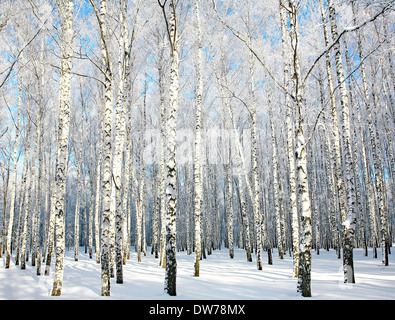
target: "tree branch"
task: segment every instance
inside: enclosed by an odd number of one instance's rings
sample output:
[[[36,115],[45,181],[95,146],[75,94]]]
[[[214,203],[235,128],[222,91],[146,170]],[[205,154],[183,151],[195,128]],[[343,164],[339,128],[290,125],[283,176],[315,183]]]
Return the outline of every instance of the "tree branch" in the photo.
[[[171,48],[171,52],[174,52],[174,47],[173,42],[171,38],[169,26],[166,15],[165,6],[165,5],[167,1],[168,0],[164,0],[163,5],[161,4],[160,0],[158,0],[158,3],[159,5],[162,9],[163,14],[166,25],[167,34],[169,39],[169,41]]]
[[[361,67],[365,60],[377,50],[378,50],[384,41],[380,42],[378,46],[366,55],[360,62],[357,67],[352,70],[342,82],[338,83],[336,87],[334,88],[333,93],[334,94],[335,92],[340,86],[343,83],[353,76],[356,71]],[[318,121],[323,112],[330,101],[330,96],[325,103],[323,105],[314,123],[310,136],[307,140],[305,144],[307,146],[312,138],[314,134],[316,128],[318,124]]]
[[[247,47],[260,63],[265,70],[272,79],[285,93],[289,95],[294,99],[294,97],[285,87],[282,83],[275,78],[273,74],[266,65],[256,52],[251,46],[248,42],[248,41],[241,37],[239,33],[226,23],[220,16],[216,8],[216,4],[215,4],[214,0],[212,0],[213,4],[214,11],[215,11],[217,16],[221,23],[227,27],[238,39],[244,43]]]
[[[4,84],[5,84],[11,73],[16,63],[19,59],[24,50],[29,46],[32,41],[36,38],[43,28],[48,19],[48,17],[42,24],[41,26],[31,39],[28,41],[18,53],[15,59],[9,68],[8,72],[2,81],[0,85],[0,90]]]
[[[89,78],[97,81],[103,85],[105,85],[105,83],[99,79],[95,77],[87,75],[82,74],[75,72],[70,72],[74,75],[86,78]],[[52,64],[49,65],[57,69],[61,69],[61,68]]]
[[[108,68],[111,69],[109,64],[110,62],[110,58],[108,50],[104,32],[103,29],[102,22],[99,15],[98,11],[95,4],[94,4],[93,0],[89,0],[93,8],[99,25],[100,31],[100,35],[106,55],[106,63]]]
[[[391,6],[391,4],[389,4],[386,6],[379,12],[377,14],[358,25],[353,27],[347,28],[344,29],[333,42],[326,47],[318,56],[310,67],[306,75],[305,76],[301,86],[302,91],[311,73],[321,58],[336,45],[345,34],[349,32],[355,31],[363,27],[369,23],[374,21],[380,16],[386,12]]]

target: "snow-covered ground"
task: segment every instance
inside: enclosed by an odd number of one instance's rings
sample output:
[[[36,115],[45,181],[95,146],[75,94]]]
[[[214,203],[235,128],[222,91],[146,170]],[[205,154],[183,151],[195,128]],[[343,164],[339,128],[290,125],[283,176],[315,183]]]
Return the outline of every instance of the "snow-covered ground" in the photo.
[[[36,276],[36,268],[27,263],[27,268],[24,270],[12,263],[9,269],[5,269],[5,257],[0,270],[0,299],[82,299],[95,300],[99,299],[180,300],[236,300],[303,299],[296,294],[297,280],[292,277],[292,257],[286,256],[280,261],[276,251],[273,252],[273,265],[266,265],[266,252],[264,252],[264,266],[262,271],[256,269],[256,262],[247,262],[244,250],[236,249],[234,260],[229,258],[227,249],[215,250],[207,259],[201,261],[200,277],[193,277],[194,265],[194,254],[188,256],[185,252],[177,252],[177,297],[169,297],[163,293],[165,271],[158,264],[158,259],[149,253],[142,257],[142,262],[137,262],[136,253],[132,251],[131,258],[124,267],[124,284],[116,284],[113,278],[111,282],[111,297],[101,297],[100,265],[81,252],[78,262],[74,261],[72,251],[66,252],[63,287],[61,297],[50,297],[53,280],[54,268],[49,276]],[[343,284],[342,263],[334,251],[320,250],[320,256],[313,251],[312,270],[312,299],[381,299],[395,299],[395,261],[394,254],[390,254],[390,264],[387,268],[381,265],[381,257],[374,259],[371,250],[366,258],[361,249],[354,249],[354,257],[356,284]]]

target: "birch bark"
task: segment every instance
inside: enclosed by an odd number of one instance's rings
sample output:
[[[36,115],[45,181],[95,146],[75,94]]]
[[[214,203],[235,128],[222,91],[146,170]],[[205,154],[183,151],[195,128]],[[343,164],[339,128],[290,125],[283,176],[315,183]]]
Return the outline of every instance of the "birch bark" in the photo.
[[[342,59],[339,42],[336,42],[333,48],[335,57],[337,77],[338,77],[342,115],[341,123],[342,129],[342,140],[344,153],[345,167],[345,174],[347,193],[347,204],[348,206],[346,216],[342,218],[343,240],[343,260],[344,282],[351,283],[355,283],[353,256],[353,247],[354,243],[356,222],[355,209],[355,187],[353,171],[353,163],[351,145],[350,120],[349,118],[348,93],[346,86],[344,75]],[[329,15],[331,26],[332,39],[335,41],[338,37],[336,16],[336,12],[333,0],[328,0]]]
[[[82,142],[78,147],[76,143],[75,143],[74,142],[74,146],[76,157],[77,175],[76,180],[77,178],[77,191],[74,220],[74,260],[78,262],[79,251],[79,247],[80,239],[79,235],[80,229],[79,223],[80,217],[80,200],[81,178],[81,169],[82,147]]]
[[[146,127],[145,100],[146,102],[146,85],[145,85],[143,109],[142,116],[141,114],[142,132],[141,137],[140,137],[142,145],[142,151],[140,154],[140,159],[141,172],[139,190],[139,195],[138,204],[136,212],[136,247],[138,262],[141,262],[141,253],[144,249],[143,237],[145,209],[146,201],[146,178],[145,155],[145,141],[144,134]]]
[[[21,186],[19,206],[18,223],[16,235],[16,245],[15,264],[18,265],[20,264],[22,245],[24,219],[23,215],[25,202],[26,189],[28,188],[27,177],[29,170],[29,162],[28,156],[30,145],[30,127],[28,124],[27,128],[27,132],[25,137],[24,148],[24,153],[26,156],[24,157],[22,177],[21,178]]]
[[[373,124],[372,113],[370,102],[370,98],[366,74],[365,65],[363,61],[364,57],[361,35],[358,29],[357,31],[357,37],[358,51],[361,62],[361,71],[363,86],[364,100],[367,113],[367,119],[371,144],[375,174],[375,183],[377,194],[378,210],[378,214],[381,220],[382,253],[382,263],[384,266],[388,266],[388,254],[389,250],[388,245],[388,237],[386,225],[386,215],[384,203],[384,189],[382,183],[382,171],[380,163],[380,156],[381,154],[380,149],[377,145],[379,141]],[[353,1],[352,5],[354,20],[357,17],[355,4]]]
[[[48,245],[45,270],[45,275],[48,276],[50,275],[50,271],[53,253],[54,245],[55,223],[55,212],[56,180],[56,171],[54,174],[54,180],[52,184],[53,188],[54,189],[55,189],[51,195],[50,208],[49,226],[48,237]],[[59,156],[56,156],[56,160],[57,158]]]
[[[30,164],[29,168],[29,172],[28,176],[30,177],[29,182],[29,186],[27,191],[25,195],[24,221],[22,238],[21,255],[21,269],[26,269],[26,261],[28,261],[29,251],[30,251],[29,247],[30,233],[31,230],[30,225],[31,218],[32,196],[32,191],[35,187],[35,183],[36,175],[35,176],[36,168],[35,164],[36,152],[36,148],[32,147],[33,151],[26,152],[26,157],[29,157]],[[29,137],[30,140],[30,134]]]
[[[173,0],[169,3],[170,15],[168,22],[165,9],[166,0],[163,6],[159,0],[157,1],[162,9],[167,29],[169,39],[171,63],[170,78],[170,85],[169,89],[170,95],[169,112],[167,118],[167,160],[166,199],[167,197],[166,206],[165,222],[166,238],[166,266],[164,292],[171,296],[176,296],[176,276],[177,272],[176,249],[176,220],[177,198],[177,179],[176,156],[176,148],[177,116],[178,104],[179,82],[180,46],[180,37],[178,30],[176,10],[176,4]]]
[[[166,219],[166,267],[165,292],[171,296],[176,296],[176,274],[177,270],[176,253],[176,224],[177,191],[176,188],[177,182],[176,159],[176,124],[178,105],[179,79],[179,71],[180,57],[179,38],[176,21],[176,4],[172,1],[170,5],[170,26],[169,34],[172,48],[171,57],[172,59],[170,75],[170,108],[167,120],[168,131],[167,152],[167,181],[166,194],[167,198]]]
[[[195,10],[197,22],[198,43],[197,54],[197,87],[196,108],[195,115],[196,119],[195,140],[195,151],[194,174],[194,183],[195,197],[194,201],[195,209],[195,255],[194,276],[197,277],[199,276],[201,253],[201,235],[200,231],[201,227],[200,223],[203,198],[203,193],[201,173],[201,142],[202,136],[201,132],[202,110],[202,96],[203,90],[202,67],[202,59],[201,55],[202,47],[202,39],[200,18],[199,9],[199,1],[195,0]]]
[[[300,245],[300,259],[298,275],[297,291],[304,297],[311,297],[311,253],[312,241],[311,202],[309,193],[306,144],[304,132],[304,109],[301,84],[299,52],[298,7],[294,0],[289,0],[290,25],[291,41],[291,47],[293,51],[293,83],[296,108],[298,117],[297,126],[295,156],[296,160],[298,200],[300,209],[301,226]]]
[[[62,31],[61,54],[61,67],[60,84],[59,99],[60,103],[59,108],[58,141],[56,181],[55,212],[56,248],[56,256],[55,273],[53,287],[51,295],[56,296],[61,295],[61,291],[63,279],[65,240],[64,220],[66,205],[65,207],[66,184],[68,161],[68,142],[69,136],[70,104],[71,74],[72,67],[73,45],[73,10],[74,4],[72,0],[66,0],[64,1],[58,0],[57,3],[62,15]]]
[[[385,166],[383,169],[383,159],[380,133],[377,122],[379,116],[375,115],[374,122],[375,123],[371,123],[370,135],[371,140],[375,141],[375,143],[372,142],[374,169],[375,182],[377,193],[378,213],[380,221],[381,251],[382,249],[382,266],[389,266],[389,259],[388,255],[390,251],[389,235],[389,229],[387,221],[388,219],[388,208],[386,205],[386,188],[384,180],[384,174]],[[373,105],[372,109],[377,111],[378,108],[377,101],[378,92],[376,92],[376,85],[374,80],[371,84],[372,101]],[[374,79],[374,70],[371,66],[371,70],[372,74],[370,78]],[[368,125],[371,120],[373,122],[373,117],[372,112],[370,112],[371,119],[368,120]]]
[[[123,202],[124,221],[123,242],[124,253],[123,256],[123,264],[126,264],[126,259],[129,259],[130,249],[130,216],[131,216],[129,207],[130,205],[130,172],[132,171],[131,166],[131,152],[130,133],[131,127],[130,125],[131,121],[131,117],[130,110],[127,110],[128,120],[126,128],[126,153],[124,183],[125,186]]]
[[[298,278],[299,258],[299,220],[297,207],[296,190],[295,162],[294,155],[294,137],[292,125],[292,107],[289,94],[285,93],[286,115],[287,139],[287,156],[289,172],[290,199],[292,220],[293,261],[294,278]],[[287,29],[286,12],[280,1],[280,11],[281,29],[283,50],[284,70],[284,86],[289,92],[290,86],[290,75],[291,67],[289,53],[291,49],[289,43],[287,33]]]
[[[37,124],[36,140],[38,156],[38,174],[37,179],[36,208],[34,212],[34,224],[35,226],[33,235],[34,239],[33,244],[32,267],[36,264],[36,275],[41,275],[41,262],[40,229],[40,221],[42,202],[43,158],[43,154],[42,150],[43,146],[43,123],[44,101],[44,38],[45,37],[41,36],[40,45],[41,50],[39,64],[37,68],[39,73],[40,84],[39,89],[39,96],[36,126]]]
[[[226,208],[227,214],[227,232],[229,251],[229,255],[232,260],[234,257],[234,248],[233,225],[234,219],[233,196],[233,179],[231,167],[231,161],[232,157],[231,150],[231,141],[229,135],[227,135],[226,143],[228,147],[227,158],[227,164],[225,165],[226,179],[226,200],[227,210]]]
[[[20,128],[20,118],[22,103],[22,83],[20,79],[19,82],[18,108],[15,138],[14,142],[13,161],[13,169],[11,181],[11,186],[10,205],[8,226],[7,230],[6,247],[6,268],[9,268],[10,263],[11,259],[11,242],[12,238],[14,221],[15,211],[16,181],[17,183],[17,155],[19,142]]]
[[[113,91],[112,84],[113,78],[112,71],[112,67],[107,44],[108,39],[107,28],[107,5],[106,0],[100,0],[100,11],[98,11],[93,0],[89,0],[94,8],[99,25],[100,31],[102,58],[105,69],[104,73],[105,77],[104,86],[105,93],[104,100],[104,109],[102,125],[103,143],[103,150],[102,168],[103,166],[101,189],[102,200],[101,247],[100,259],[101,265],[101,296],[110,296],[110,267],[112,240],[114,223],[113,219],[112,184],[112,132],[113,110]]]
[[[261,220],[262,215],[260,205],[260,189],[258,167],[258,163],[257,152],[258,148],[257,137],[257,128],[256,124],[257,112],[257,106],[255,94],[254,65],[254,58],[253,54],[249,49],[249,67],[250,79],[249,77],[251,103],[250,108],[251,124],[252,130],[251,135],[252,153],[251,151],[252,169],[253,181],[254,185],[253,196],[250,200],[253,202],[255,234],[256,240],[257,264],[258,270],[262,270],[262,247]],[[246,19],[247,33],[247,38],[248,46],[251,47],[252,38],[250,33],[249,16],[249,10],[247,9]],[[248,8],[247,0],[244,0],[245,7]]]
[[[166,149],[167,127],[166,123],[167,111],[165,101],[165,96],[163,79],[164,75],[164,50],[165,44],[161,43],[161,39],[158,37],[158,48],[159,52],[158,63],[158,82],[159,88],[160,110],[160,117],[161,121],[160,130],[160,153],[159,176],[159,186],[160,192],[157,194],[160,198],[160,244],[159,265],[165,268],[166,264],[165,241],[165,222],[166,200],[166,195],[165,191],[166,187],[166,174],[165,165]]]
[[[102,125],[103,121],[101,116],[100,119],[100,124],[101,122],[100,129],[98,147],[98,153],[96,167],[96,180],[95,203],[95,210],[94,214],[95,226],[95,243],[96,263],[99,264],[100,262],[100,223],[101,201],[101,186],[102,164],[102,154],[103,134]],[[100,114],[103,114],[104,110],[102,107],[101,110]]]
[[[329,89],[331,110],[331,123],[329,127],[331,132],[333,136],[332,151],[331,156],[335,174],[335,179],[338,199],[341,219],[344,220],[346,216],[345,200],[344,195],[344,186],[342,174],[341,169],[341,161],[340,138],[338,124],[338,119],[336,103],[336,98],[334,90],[334,85],[331,68],[331,58],[329,50],[325,55],[326,61],[326,69]],[[327,19],[323,2],[323,0],[320,0],[321,10],[321,15],[323,23],[323,31],[324,33],[325,45],[328,46],[330,42],[330,38],[329,31],[326,24],[327,23]],[[336,238],[340,238],[341,234],[341,230],[338,230],[336,225]],[[337,245],[337,251],[340,256],[340,250],[341,244],[340,241]]]
[[[116,128],[114,160],[113,169],[115,193],[115,229],[115,250],[116,272],[116,283],[123,283],[122,254],[123,224],[124,222],[123,203],[123,194],[124,188],[122,176],[124,169],[122,163],[125,141],[126,120],[125,99],[125,81],[126,71],[125,38],[127,34],[127,22],[126,18],[127,14],[127,5],[126,1],[122,0],[120,2],[121,7],[119,16],[120,26],[119,48],[118,69],[119,78],[118,93],[118,98],[116,112]]]
[[[91,194],[90,195],[89,216],[88,220],[89,220],[88,240],[89,254],[89,258],[92,259],[93,257],[93,226],[94,214],[93,216],[94,208],[94,201],[95,197],[94,186],[94,178],[95,178],[93,170],[94,162],[95,161],[92,161],[90,165],[89,171],[90,185]],[[89,148],[89,158],[93,160],[93,147],[91,143],[91,145]]]
[[[277,146],[275,130],[274,125],[272,107],[270,99],[269,101],[269,113],[271,130],[272,144],[272,165],[273,179],[274,199],[274,203],[276,220],[276,224],[277,242],[279,258],[283,260],[283,246],[282,227],[282,223],[280,205],[280,198],[279,175],[279,169],[277,157]]]
[[[165,238],[165,223],[166,201],[165,191],[166,187],[166,175],[165,164],[166,148],[165,144],[167,139],[167,118],[167,111],[164,99],[163,73],[163,70],[161,65],[161,61],[158,69],[159,77],[160,104],[161,106],[161,147],[160,170],[160,194],[161,198],[160,203],[161,223],[160,242],[160,252],[159,265],[161,265],[164,269],[166,265]]]
[[[44,209],[44,231],[43,240],[42,259],[44,263],[46,260],[46,256],[48,247],[48,243],[49,239],[48,237],[49,231],[50,209],[51,187],[53,179],[51,179],[51,174],[52,170],[51,168],[52,160],[52,154],[50,153],[47,160],[44,153],[44,163],[46,163],[44,170],[46,191],[45,190]],[[52,142],[48,144],[48,149],[51,149]]]

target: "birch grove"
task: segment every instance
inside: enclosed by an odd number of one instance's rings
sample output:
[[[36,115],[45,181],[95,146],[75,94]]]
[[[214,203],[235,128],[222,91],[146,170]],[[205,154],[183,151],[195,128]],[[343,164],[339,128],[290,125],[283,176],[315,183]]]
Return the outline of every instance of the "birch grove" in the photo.
[[[394,24],[394,3],[390,1],[307,1],[281,0],[269,2],[252,0],[148,0],[88,0],[3,0],[0,4],[0,184],[1,254],[5,254],[5,268],[10,269],[15,263],[23,273],[30,263],[38,277],[48,277],[54,269],[51,296],[61,296],[67,252],[72,251],[72,263],[78,264],[85,253],[100,270],[101,296],[110,296],[113,281],[118,285],[132,281],[124,276],[124,265],[144,263],[147,254],[153,255],[164,272],[164,293],[170,296],[177,295],[177,256],[184,253],[193,256],[194,264],[189,271],[199,282],[204,272],[204,259],[212,259],[213,250],[227,248],[231,265],[237,247],[245,252],[246,263],[255,263],[259,274],[264,274],[266,265],[273,264],[274,251],[280,260],[292,255],[293,267],[289,274],[296,282],[295,292],[304,297],[314,296],[311,267],[320,250],[333,251],[341,269],[344,283],[358,283],[358,269],[354,268],[353,251],[357,247],[387,268],[394,238],[395,159],[393,142],[395,133]]]

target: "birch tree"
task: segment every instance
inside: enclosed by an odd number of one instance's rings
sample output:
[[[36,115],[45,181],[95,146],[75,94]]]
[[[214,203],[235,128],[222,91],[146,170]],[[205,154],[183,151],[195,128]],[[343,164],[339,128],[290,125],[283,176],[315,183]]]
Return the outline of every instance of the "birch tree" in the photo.
[[[260,187],[258,169],[258,163],[257,152],[258,148],[257,135],[257,105],[255,91],[254,62],[253,52],[249,51],[249,68],[250,78],[249,82],[250,84],[249,88],[251,100],[249,109],[250,113],[252,130],[251,135],[252,152],[251,153],[252,170],[254,191],[252,200],[254,211],[254,219],[256,243],[257,265],[258,270],[262,270],[262,247],[261,224],[261,217],[262,215],[260,205]],[[246,17],[247,37],[248,45],[251,46],[251,40],[249,16],[249,10],[247,9]],[[244,6],[248,9],[248,4],[246,0],[244,2]]]
[[[17,155],[19,143],[19,139],[21,128],[21,124],[20,120],[21,116],[22,100],[22,83],[20,78],[19,80],[18,108],[17,116],[16,129],[14,144],[13,159],[13,171],[11,181],[11,189],[9,217],[7,232],[6,249],[6,268],[9,268],[11,259],[11,243],[14,223],[15,209],[16,186],[17,180]]]
[[[195,0],[195,7],[197,26],[198,35],[197,62],[198,66],[197,71],[197,86],[196,109],[196,118],[195,141],[195,152],[194,175],[195,205],[195,243],[196,247],[195,252],[196,255],[195,260],[195,267],[194,276],[199,277],[199,271],[201,255],[201,227],[200,223],[201,219],[201,213],[203,197],[202,191],[201,164],[200,157],[201,159],[201,142],[202,136],[201,132],[202,110],[203,78],[202,80],[202,41],[201,26],[199,8],[199,1]]]
[[[58,137],[56,166],[57,166],[55,179],[56,183],[55,200],[55,219],[56,241],[56,256],[55,273],[53,287],[51,295],[56,296],[61,295],[64,265],[65,235],[64,225],[65,209],[66,179],[68,163],[68,150],[70,111],[70,95],[73,48],[73,14],[74,4],[72,0],[58,0],[57,4],[61,13],[62,19],[61,60],[61,67],[59,97]]]
[[[283,245],[282,226],[282,222],[280,208],[280,199],[279,172],[279,167],[277,157],[278,159],[277,152],[278,154],[277,147],[276,134],[274,126],[272,107],[270,98],[268,102],[269,104],[269,111],[270,123],[272,139],[272,162],[273,170],[272,168],[273,176],[274,200],[275,213],[276,219],[277,243],[279,258],[283,260],[284,252]]]
[[[333,48],[335,56],[336,68],[338,80],[340,87],[340,97],[342,112],[342,139],[344,151],[345,165],[345,171],[347,190],[347,201],[348,206],[346,218],[344,216],[342,222],[343,230],[343,256],[344,282],[355,283],[353,257],[353,244],[355,233],[356,218],[355,213],[355,185],[353,173],[353,163],[351,145],[351,140],[349,112],[348,99],[348,94],[344,77],[343,65],[339,42],[336,42]],[[331,26],[332,38],[335,42],[338,37],[335,6],[333,0],[329,0],[328,3],[329,15]]]
[[[368,118],[367,117],[370,139],[373,150],[372,151],[375,174],[375,184],[377,193],[378,207],[378,213],[381,220],[382,253],[382,261],[383,265],[388,266],[388,239],[386,223],[386,213],[384,207],[384,201],[383,197],[384,189],[382,185],[380,160],[380,150],[377,146],[377,140],[372,119],[372,113],[370,103],[370,98],[367,80],[365,65],[363,61],[365,56],[363,51],[361,35],[359,29],[357,32],[357,39],[358,51],[361,61],[361,73],[363,86],[364,100]],[[356,20],[356,6],[355,2],[352,2],[352,6],[354,18]]]
[[[312,241],[311,202],[309,194],[306,142],[304,131],[304,112],[302,84],[300,67],[299,48],[299,40],[298,19],[300,7],[295,2],[291,0],[288,7],[290,18],[290,24],[291,46],[293,54],[293,59],[292,63],[293,67],[293,83],[294,101],[297,113],[297,125],[295,153],[297,176],[297,187],[299,200],[301,224],[300,247],[299,251],[300,259],[298,278],[297,290],[302,296],[307,297],[311,296],[311,253]]]
[[[101,224],[100,263],[101,263],[101,296],[110,296],[111,259],[112,257],[114,226],[115,228],[114,213],[113,209],[115,190],[113,187],[112,157],[113,107],[113,78],[112,63],[110,54],[108,29],[107,22],[108,18],[107,13],[107,4],[106,0],[101,0],[99,9],[93,0],[89,0],[92,5],[99,27],[101,55],[103,67],[104,81],[104,97],[103,114],[101,127],[102,141],[102,148],[99,147],[99,155],[102,151],[103,157],[101,161],[100,169],[102,173],[100,186],[101,190],[101,209],[102,213]]]
[[[74,148],[76,157],[77,175],[77,196],[75,208],[74,231],[74,260],[78,262],[79,249],[80,239],[79,234],[80,230],[79,226],[80,214],[80,200],[81,178],[81,173],[82,143],[78,145],[77,145],[75,141],[74,146]]]
[[[177,184],[176,157],[176,125],[178,105],[179,79],[180,49],[180,37],[178,27],[176,10],[177,6],[175,1],[171,0],[169,4],[170,17],[168,18],[166,14],[166,0],[162,3],[158,0],[158,3],[162,10],[167,29],[170,48],[171,67],[170,74],[170,84],[169,89],[170,95],[169,108],[167,120],[167,170],[166,195],[167,199],[166,210],[166,268],[165,285],[164,289],[167,294],[171,296],[176,296],[176,275],[177,271],[176,250],[176,226],[177,192],[176,188]]]
[[[331,157],[334,168],[335,174],[335,179],[340,212],[340,217],[345,217],[346,213],[344,194],[344,188],[343,177],[341,171],[341,159],[340,140],[338,124],[338,116],[336,102],[336,98],[334,88],[334,84],[332,75],[331,60],[330,51],[327,51],[325,55],[326,71],[329,90],[330,100],[331,120],[331,124],[329,125],[333,138],[332,146],[333,148],[333,152]],[[321,0],[320,4],[321,8],[321,15],[323,23],[323,28],[325,44],[327,47],[330,43],[330,38],[329,31],[327,27],[327,19],[323,1]],[[338,243],[337,249],[340,255],[341,243]],[[339,238],[340,236],[340,230],[335,230]]]
[[[39,106],[37,113],[37,131],[36,142],[38,146],[38,178],[37,183],[38,185],[36,197],[37,201],[37,207],[35,213],[35,221],[34,244],[35,242],[34,250],[35,254],[32,261],[36,260],[37,267],[36,272],[37,275],[41,275],[41,256],[40,233],[40,223],[42,208],[42,204],[43,174],[43,166],[44,123],[44,87],[45,81],[44,74],[45,76],[44,61],[44,45],[45,37],[42,33],[40,41],[40,49],[41,51],[39,59],[37,63],[37,70],[39,81],[39,98],[38,102]]]
[[[286,108],[287,143],[287,156],[289,172],[290,197],[292,220],[293,257],[294,277],[298,278],[299,258],[299,220],[297,207],[295,167],[294,152],[294,135],[291,114],[292,116],[292,109],[290,95],[285,92],[284,96]],[[282,51],[284,63],[284,83],[285,87],[289,92],[291,65],[290,56],[291,50],[287,33],[287,28],[286,9],[282,6],[280,0],[279,5],[281,26],[281,30],[283,51]]]
[[[120,24],[119,51],[118,66],[119,81],[118,90],[118,97],[116,113],[116,128],[114,163],[113,175],[114,175],[115,199],[116,215],[115,219],[116,229],[115,237],[116,271],[116,283],[123,283],[122,256],[123,222],[124,215],[123,212],[123,178],[122,180],[123,167],[122,163],[125,139],[126,121],[125,98],[125,93],[126,57],[125,53],[126,49],[127,25],[126,26],[127,4],[125,1],[120,1],[120,16],[119,14]]]
[[[112,124],[113,118],[113,92],[112,83],[113,79],[111,62],[109,54],[109,49],[107,45],[108,38],[107,29],[107,4],[105,0],[100,0],[100,12],[97,10],[92,1],[91,2],[95,9],[100,28],[102,56],[105,68],[105,98],[103,124],[102,128],[103,132],[103,162],[102,193],[102,215],[101,254],[101,268],[102,288],[101,292],[102,296],[110,296],[110,254],[111,232],[112,219],[111,218],[112,166]]]

